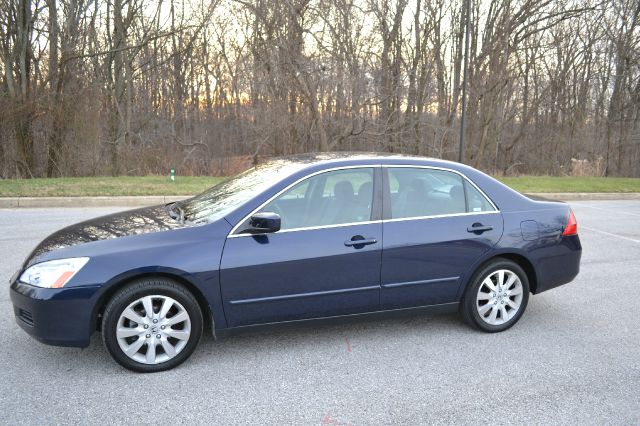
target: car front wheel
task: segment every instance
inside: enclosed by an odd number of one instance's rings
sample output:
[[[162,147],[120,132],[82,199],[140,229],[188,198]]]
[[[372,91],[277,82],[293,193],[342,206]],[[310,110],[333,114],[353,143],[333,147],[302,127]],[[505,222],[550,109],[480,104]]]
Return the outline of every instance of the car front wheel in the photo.
[[[488,332],[496,332],[503,331],[513,326],[521,317],[527,305],[529,296],[529,284],[527,276],[523,269],[516,263],[507,259],[496,259],[483,266],[473,277],[463,299],[462,308],[463,317],[467,323],[481,330]]]
[[[185,361],[194,351],[202,335],[203,322],[200,307],[191,293],[181,285],[165,278],[150,278],[137,281],[119,290],[111,299],[105,309],[102,326],[103,341],[108,351],[117,362],[126,368],[139,372],[155,372],[171,369]]]

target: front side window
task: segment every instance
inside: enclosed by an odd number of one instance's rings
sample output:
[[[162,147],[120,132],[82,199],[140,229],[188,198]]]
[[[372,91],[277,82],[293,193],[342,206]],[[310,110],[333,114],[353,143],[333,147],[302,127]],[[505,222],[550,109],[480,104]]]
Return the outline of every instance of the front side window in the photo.
[[[388,175],[390,194],[390,207],[391,219],[457,214],[472,212],[480,212],[495,211],[490,202],[472,185],[456,173],[444,170],[421,168],[388,168]]]
[[[215,186],[195,197],[179,203],[184,213],[184,219],[194,223],[201,222],[212,222],[221,218],[240,206],[248,202],[257,195],[271,187],[274,182],[285,178],[305,167],[303,164],[282,159],[277,159],[252,168]]]
[[[363,222],[371,220],[373,197],[373,168],[355,168],[326,172],[310,177],[298,183],[281,194],[262,208],[260,212],[273,212],[280,215],[282,230]]]

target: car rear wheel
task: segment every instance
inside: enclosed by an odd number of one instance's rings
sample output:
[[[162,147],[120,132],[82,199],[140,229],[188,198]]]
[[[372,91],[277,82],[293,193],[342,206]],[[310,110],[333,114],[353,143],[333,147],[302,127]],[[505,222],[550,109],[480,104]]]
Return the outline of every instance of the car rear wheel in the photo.
[[[105,309],[102,326],[103,341],[108,351],[117,362],[126,368],[139,372],[154,372],[167,370],[175,367],[185,361],[194,351],[202,335],[203,322],[200,307],[191,293],[181,285],[165,278],[151,278],[137,281],[119,290],[111,299]]]
[[[529,291],[529,284],[527,276],[523,269],[516,263],[507,259],[496,259],[483,266],[473,277],[463,299],[462,312],[465,321],[476,328],[488,332],[496,332],[503,331],[511,327],[521,318],[528,303]]]

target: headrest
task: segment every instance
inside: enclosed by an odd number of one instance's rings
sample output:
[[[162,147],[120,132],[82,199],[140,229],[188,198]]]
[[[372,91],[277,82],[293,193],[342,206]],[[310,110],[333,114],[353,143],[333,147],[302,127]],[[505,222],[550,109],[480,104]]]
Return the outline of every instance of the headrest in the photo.
[[[429,182],[424,179],[416,178],[415,178],[411,181],[410,185],[410,189],[413,191],[419,192],[421,194],[426,194],[432,190],[432,188]]]
[[[373,183],[368,181],[363,183],[359,187],[357,195],[360,197],[366,196],[367,197],[371,197],[373,187]]]
[[[336,198],[345,199],[352,198],[354,195],[354,191],[352,183],[349,181],[343,180],[345,181],[340,181],[335,184],[334,190],[334,194]]]

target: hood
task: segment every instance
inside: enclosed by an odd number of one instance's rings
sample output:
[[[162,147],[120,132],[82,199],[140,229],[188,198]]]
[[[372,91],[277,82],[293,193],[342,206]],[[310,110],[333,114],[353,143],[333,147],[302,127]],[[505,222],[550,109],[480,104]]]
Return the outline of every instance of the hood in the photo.
[[[66,227],[52,234],[40,243],[27,258],[25,265],[32,259],[45,253],[54,250],[73,246],[85,243],[130,236],[170,230],[187,226],[171,218],[166,211],[165,206],[161,205],[122,212],[96,218]]]

